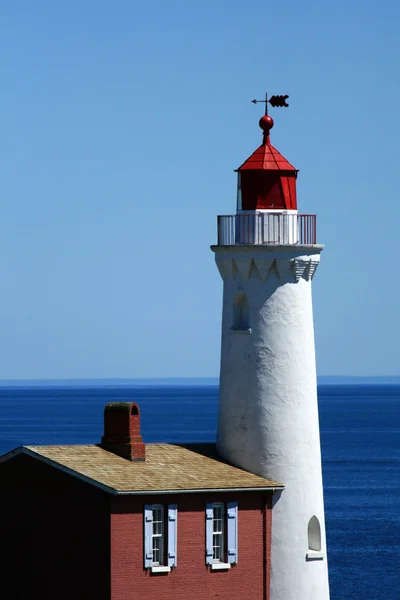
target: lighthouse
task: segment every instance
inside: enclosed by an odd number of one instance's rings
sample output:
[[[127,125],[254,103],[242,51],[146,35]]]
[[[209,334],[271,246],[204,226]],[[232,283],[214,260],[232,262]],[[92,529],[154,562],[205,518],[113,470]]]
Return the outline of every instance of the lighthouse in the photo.
[[[212,247],[223,284],[223,307],[217,448],[220,455],[230,463],[255,474],[284,484],[284,490],[273,494],[270,600],[329,600],[329,595],[316,374],[312,297],[312,284],[323,247],[316,240],[316,215],[298,214],[296,188],[297,170],[271,145],[270,132],[274,123],[267,110],[268,104],[285,107],[287,96],[265,98],[266,112],[259,122],[263,137],[262,143],[238,169],[236,214],[218,216],[218,244]]]

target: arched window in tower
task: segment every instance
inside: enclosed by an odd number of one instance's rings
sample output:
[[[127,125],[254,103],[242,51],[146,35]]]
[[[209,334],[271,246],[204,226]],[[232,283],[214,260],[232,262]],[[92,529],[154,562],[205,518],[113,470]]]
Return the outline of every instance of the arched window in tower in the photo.
[[[321,530],[319,521],[315,515],[309,520],[308,526],[308,544],[309,550],[320,552],[321,550]]]
[[[249,306],[248,302],[247,297],[243,292],[239,292],[236,296],[234,300],[233,307],[233,330],[248,330],[250,326],[249,323]]]

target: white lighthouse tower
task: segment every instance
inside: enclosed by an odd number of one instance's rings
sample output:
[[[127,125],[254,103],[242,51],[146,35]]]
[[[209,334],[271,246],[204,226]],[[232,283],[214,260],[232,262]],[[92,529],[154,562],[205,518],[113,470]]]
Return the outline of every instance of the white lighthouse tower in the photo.
[[[223,311],[219,411],[217,441],[218,452],[229,462],[251,472],[284,483],[284,492],[274,494],[272,515],[271,600],[329,600],[317,393],[311,284],[323,246],[316,244],[316,215],[298,215],[296,195],[297,170],[271,145],[269,133],[274,124],[267,113],[259,122],[264,134],[262,144],[238,170],[237,214],[218,217],[218,245],[212,247],[223,282]],[[283,105],[285,97],[273,97],[268,101],[273,105]]]

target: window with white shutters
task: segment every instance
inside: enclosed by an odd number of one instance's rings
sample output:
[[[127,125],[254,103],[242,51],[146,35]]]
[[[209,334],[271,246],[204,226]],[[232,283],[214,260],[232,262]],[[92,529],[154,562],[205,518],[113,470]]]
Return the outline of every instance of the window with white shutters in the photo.
[[[146,505],[144,511],[144,567],[156,571],[168,571],[172,568],[177,566],[177,505],[168,505],[166,512],[164,505]],[[166,513],[168,519],[166,524]]]
[[[238,506],[237,502],[230,502],[226,504],[222,503],[210,503],[206,505],[206,564],[210,564],[212,569],[227,568],[238,562]]]

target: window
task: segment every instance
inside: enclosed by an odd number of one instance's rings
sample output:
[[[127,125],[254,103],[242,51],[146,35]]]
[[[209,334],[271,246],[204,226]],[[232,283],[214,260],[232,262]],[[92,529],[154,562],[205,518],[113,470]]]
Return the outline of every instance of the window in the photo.
[[[236,296],[234,300],[233,307],[233,330],[242,331],[247,331],[249,328],[249,306],[248,302],[247,297],[243,292],[239,292]]]
[[[321,531],[319,522],[316,516],[313,516],[310,520],[308,526],[308,544],[309,550],[317,551],[321,551]]]
[[[206,564],[210,564],[212,569],[228,569],[233,564],[238,563],[238,506],[237,502],[230,502],[226,504],[222,503],[211,503],[206,505]]]
[[[241,211],[242,209],[242,200],[241,181],[241,174],[242,173],[238,172],[237,187],[237,211]]]
[[[223,562],[224,552],[224,504],[214,504],[213,507],[213,561],[218,561]]]
[[[177,505],[168,505],[168,508],[161,505],[146,505],[144,512],[144,562],[145,568],[149,568],[154,572],[168,572],[173,567],[177,567]],[[167,515],[167,524],[164,516]]]
[[[309,520],[308,527],[308,551],[306,554],[306,558],[308,561],[313,560],[320,560],[324,558],[324,553],[320,550],[322,549],[321,538],[321,529],[320,524],[318,519],[315,515]]]
[[[163,565],[164,553],[164,510],[163,506],[153,506],[152,511],[153,522],[152,523],[152,549],[153,553],[152,562],[153,565]]]

